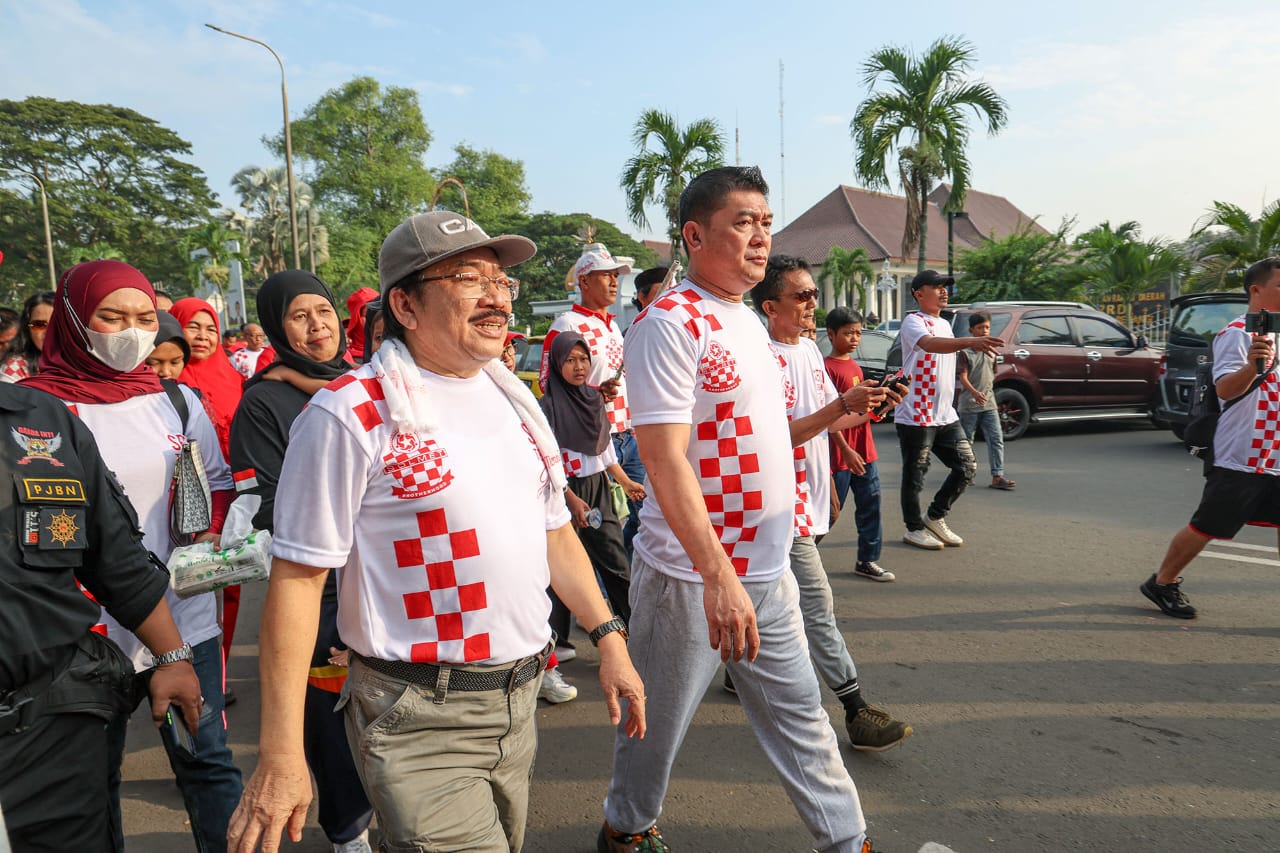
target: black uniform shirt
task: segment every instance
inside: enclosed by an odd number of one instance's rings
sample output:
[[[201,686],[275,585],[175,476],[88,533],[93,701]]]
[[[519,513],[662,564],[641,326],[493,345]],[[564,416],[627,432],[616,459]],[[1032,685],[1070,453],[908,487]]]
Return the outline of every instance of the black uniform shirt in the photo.
[[[70,647],[98,621],[99,609],[76,585],[77,578],[125,629],[133,630],[149,615],[166,591],[167,575],[150,561],[134,511],[116,481],[104,465],[90,431],[57,399],[42,392],[10,384],[0,384],[0,691],[13,690],[68,659]]]

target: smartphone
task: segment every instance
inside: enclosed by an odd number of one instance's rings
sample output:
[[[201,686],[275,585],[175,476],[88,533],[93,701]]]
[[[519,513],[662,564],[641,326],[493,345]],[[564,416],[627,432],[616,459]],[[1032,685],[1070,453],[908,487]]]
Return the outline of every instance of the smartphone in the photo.
[[[907,388],[909,384],[909,380],[905,374],[905,370],[901,369],[893,374],[886,376],[880,386],[890,390],[901,395]],[[894,405],[887,400],[870,413],[870,420],[879,423]]]
[[[176,719],[172,707],[166,714],[165,722],[161,725],[161,730],[164,737],[173,748],[189,757],[194,757],[197,750],[195,738],[188,730],[185,723],[180,716]]]

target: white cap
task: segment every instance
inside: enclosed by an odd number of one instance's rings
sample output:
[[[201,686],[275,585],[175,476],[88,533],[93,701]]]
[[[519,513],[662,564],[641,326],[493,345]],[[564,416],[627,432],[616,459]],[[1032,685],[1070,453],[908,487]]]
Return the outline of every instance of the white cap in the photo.
[[[607,249],[602,243],[593,243],[586,246],[582,255],[575,264],[573,272],[575,280],[590,272],[604,270],[617,270],[621,276],[631,272],[631,267],[627,264],[617,262]]]

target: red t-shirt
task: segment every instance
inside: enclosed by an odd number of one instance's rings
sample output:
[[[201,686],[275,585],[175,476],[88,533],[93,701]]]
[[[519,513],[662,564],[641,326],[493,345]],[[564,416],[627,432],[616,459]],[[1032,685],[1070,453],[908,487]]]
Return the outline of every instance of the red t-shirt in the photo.
[[[824,360],[824,365],[837,391],[842,394],[861,383],[864,377],[862,369],[852,357],[843,359],[827,356]],[[878,458],[872,434],[870,421],[859,426],[841,430],[842,434],[851,447],[861,455],[866,462],[875,462]],[[833,471],[849,470],[837,444],[834,440],[830,443],[831,465]]]

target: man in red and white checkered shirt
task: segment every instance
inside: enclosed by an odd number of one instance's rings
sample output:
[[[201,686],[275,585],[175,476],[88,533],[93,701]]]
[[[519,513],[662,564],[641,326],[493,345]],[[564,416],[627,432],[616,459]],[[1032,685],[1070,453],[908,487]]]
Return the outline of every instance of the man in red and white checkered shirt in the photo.
[[[517,284],[503,270],[532,256],[536,247],[522,236],[489,237],[471,221],[447,210],[410,216],[383,243],[379,266],[387,334],[371,362],[331,382],[294,421],[277,488],[271,588],[262,621],[261,648],[264,717],[259,764],[231,824],[232,845],[274,844],[286,817],[292,839],[299,842],[311,786],[303,756],[302,705],[325,574],[337,567],[339,633],[353,654],[342,699],[351,751],[389,849],[520,850],[523,841],[536,736],[534,722],[541,672],[551,651],[549,585],[589,631],[600,652],[600,679],[612,721],[635,736],[644,734],[644,687],[628,659],[623,622],[611,616],[566,509],[558,447],[530,391],[499,362]]]
[[[784,376],[764,328],[742,297],[764,276],[771,243],[767,185],[757,168],[725,167],[702,173],[687,186],[680,200],[682,235],[689,254],[689,276],[658,296],[630,328],[626,339],[633,420],[651,491],[643,506],[632,568],[632,650],[648,692],[648,735],[642,742],[617,733],[614,766],[596,849],[602,853],[668,850],[656,826],[674,760],[701,699],[724,660],[755,732],[819,850],[858,853],[867,839],[860,802],[821,704],[820,688],[809,659],[797,587],[787,559],[795,520],[796,475],[784,399]]]
[[[955,409],[956,353],[967,348],[993,353],[1004,344],[1000,337],[954,337],[950,322],[940,316],[956,279],[927,269],[914,277],[910,288],[921,310],[904,318],[899,335],[902,346],[903,366],[909,382],[906,396],[896,409],[895,420],[903,462],[902,484],[900,496],[906,532],[903,539],[905,543],[932,551],[963,545],[963,539],[950,530],[944,518],[976,474],[976,461]],[[921,512],[920,499],[931,452],[949,469],[949,474],[929,505],[926,515]]]

